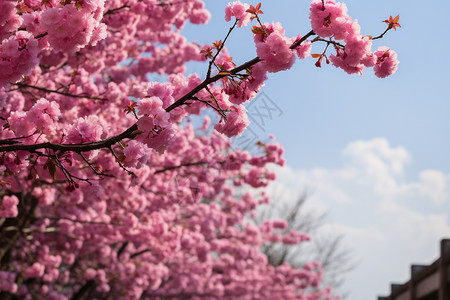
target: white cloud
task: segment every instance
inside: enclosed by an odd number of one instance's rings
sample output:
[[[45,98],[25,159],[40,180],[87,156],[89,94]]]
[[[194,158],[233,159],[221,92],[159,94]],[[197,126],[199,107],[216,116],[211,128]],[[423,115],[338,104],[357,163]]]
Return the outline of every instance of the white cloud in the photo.
[[[447,181],[443,173],[438,171],[432,170],[426,170],[421,172],[419,176],[420,178],[420,183],[421,183],[418,187],[418,189],[422,195],[429,195],[435,204],[443,204],[448,197],[448,184],[447,186],[448,178]]]
[[[349,245],[354,251],[356,259],[362,262],[350,277],[355,282],[347,282],[346,288],[353,293],[349,300],[366,298],[369,292],[374,300],[377,294],[387,293],[389,284],[393,281],[407,280],[409,273],[409,264],[420,262],[428,263],[436,258],[439,239],[450,236],[449,216],[450,208],[450,174],[446,174],[439,170],[424,170],[416,174],[407,174],[407,166],[414,161],[406,149],[400,146],[393,147],[385,138],[377,138],[366,141],[361,140],[349,143],[342,152],[343,158],[342,167],[334,169],[319,167],[310,169],[294,170],[288,167],[278,170],[277,182],[269,188],[273,190],[283,190],[291,200],[304,188],[313,191],[308,202],[309,207],[318,207],[321,211],[329,209],[331,223],[325,228],[327,232],[332,229],[346,234]],[[373,285],[361,285],[360,280]],[[380,261],[385,267],[380,269]]]

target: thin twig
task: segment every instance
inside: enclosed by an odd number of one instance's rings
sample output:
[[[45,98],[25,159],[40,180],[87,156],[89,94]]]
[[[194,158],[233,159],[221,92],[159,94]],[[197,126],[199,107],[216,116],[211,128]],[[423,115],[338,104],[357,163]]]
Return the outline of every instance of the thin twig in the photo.
[[[104,16],[111,14],[113,14],[120,10],[127,8],[129,8],[131,7],[126,4],[124,5],[123,6],[112,9],[109,10],[104,13]]]
[[[389,26],[383,33],[376,37],[373,37],[372,40],[374,40],[382,38],[391,28]]]
[[[248,68],[262,60],[258,57],[255,57],[255,58],[245,63],[240,66],[230,70],[228,75],[224,74],[218,74],[208,79],[209,78],[206,79],[200,84],[178,100],[168,107],[166,109],[167,113],[171,111],[177,107],[183,105],[187,100],[192,99],[193,96],[204,88],[211,83],[215,82],[224,77],[235,74]]]
[[[216,98],[213,93],[212,93],[208,87],[207,85],[206,87],[204,88],[208,91],[216,105],[217,105],[217,107],[216,111],[218,111],[222,118],[226,120],[226,115],[224,111],[220,106]]]
[[[54,93],[65,96],[75,98],[83,98],[95,100],[107,101],[109,99],[92,96],[81,95],[77,94],[73,94],[56,90],[53,90],[42,87],[40,87],[19,82],[19,83],[14,84],[19,88],[30,88],[38,90],[47,93]]]
[[[60,216],[56,217],[41,215],[38,217],[45,219],[54,220],[58,221],[59,220],[67,220],[76,223],[86,224],[103,225],[107,226],[111,225],[118,226],[123,226],[123,224],[116,223],[112,222],[108,223],[95,221],[87,221],[79,220]]]
[[[207,75],[207,76],[205,77],[210,78],[211,73],[211,69],[213,64],[221,51],[224,47],[226,41],[237,24],[239,20],[237,18],[236,20],[232,27],[230,27],[228,32],[226,36],[221,44],[217,49],[216,53],[211,60],[209,64]]]
[[[58,166],[61,170],[69,183],[69,185],[73,185],[77,186],[77,185],[74,179],[79,180],[77,181],[82,181],[86,182],[90,185],[92,185],[92,184],[89,178],[82,178],[74,175],[67,170],[59,159],[55,153],[52,157],[52,159],[53,159],[57,162]]]
[[[121,163],[119,158],[116,154],[112,147],[110,147],[112,146],[108,147],[113,156],[115,157],[116,161],[122,169],[126,171],[129,175],[133,177],[138,177],[133,172],[129,170]]]
[[[117,252],[117,258],[119,259],[121,255],[125,250],[129,243],[130,242],[125,241],[127,242],[124,242]]]
[[[330,40],[326,40],[320,37],[318,37],[314,38],[311,42],[313,43],[319,41],[327,43],[327,48],[329,44],[331,44],[335,46],[335,47],[339,47],[340,48],[345,49],[345,46],[335,41],[331,40],[331,37]]]
[[[209,163],[207,162],[194,162],[190,163],[187,163],[174,166],[169,166],[159,170],[155,171],[154,174],[157,174],[172,170],[174,170],[182,167],[193,166],[197,166]]]
[[[140,251],[130,255],[130,259],[134,258],[145,253],[150,252],[152,251],[150,249],[146,249],[141,251]]]
[[[307,33],[307,34],[297,41],[293,43],[290,47],[291,50],[292,48],[292,50],[296,48],[307,39],[311,36],[315,35],[314,31],[312,29],[311,31]]]
[[[44,37],[49,33],[47,32],[45,32],[41,34],[35,36],[35,39],[38,39]]]
[[[84,155],[80,152],[81,153],[78,153],[82,158],[88,165],[96,175],[101,176],[114,177],[113,175],[102,173],[104,172],[98,172],[90,162],[86,159]]]
[[[258,23],[260,24],[261,28],[264,32],[267,38],[269,35],[266,30],[259,17],[257,13],[256,16],[255,14]]]

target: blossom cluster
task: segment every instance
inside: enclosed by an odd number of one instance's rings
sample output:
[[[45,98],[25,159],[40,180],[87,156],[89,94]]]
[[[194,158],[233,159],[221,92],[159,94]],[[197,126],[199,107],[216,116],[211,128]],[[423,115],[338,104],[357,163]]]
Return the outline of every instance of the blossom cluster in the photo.
[[[17,206],[19,203],[19,201],[17,197],[13,195],[14,196],[5,196],[2,198],[2,202],[0,208],[0,217],[3,218],[12,218],[17,216],[18,215],[18,211]]]
[[[14,3],[11,1],[2,1],[0,4],[0,11],[2,12],[0,16],[0,40],[7,38],[18,29],[21,25],[23,21],[17,13]]]
[[[247,11],[248,10],[250,6],[249,5],[245,3],[241,3],[240,1],[237,1],[230,3],[226,6],[225,13],[225,21],[229,22],[233,16],[234,17],[238,20],[238,27],[248,26],[247,25],[250,20],[251,16]]]
[[[41,15],[40,23],[43,28],[41,29],[48,33],[48,43],[54,50],[58,50],[64,52],[75,52],[89,44],[95,46],[97,42],[106,38],[106,25],[100,22],[103,15],[105,0],[101,1],[85,1],[80,5],[82,9],[77,9],[74,4],[70,4],[64,5],[60,4],[54,7],[46,9]]]
[[[392,75],[397,69],[398,62],[396,54],[393,50],[382,47],[372,53],[372,36],[362,36],[358,22],[350,17],[347,13],[347,6],[334,0],[315,0],[311,3],[310,10],[311,28],[321,38],[332,38],[336,41],[344,41],[343,45],[336,42],[335,46],[336,54],[332,54],[329,59],[336,67],[341,68],[349,74],[362,74],[364,67],[374,67],[375,75],[382,78]],[[255,42],[257,54],[262,61],[261,64],[266,72],[279,72],[291,68],[295,61],[294,51],[301,60],[308,57],[311,51],[311,42],[307,41],[294,49],[290,47],[302,37],[292,38],[287,38],[280,23],[262,24],[253,28]],[[256,17],[257,12],[249,9],[247,5],[237,1],[227,5],[225,21],[230,21],[233,15],[238,21],[238,27],[247,25],[249,19]],[[320,66],[324,53],[316,65]],[[391,23],[389,29],[395,27]],[[379,53],[384,50],[384,54]]]
[[[327,0],[323,2],[320,0],[316,0],[311,3],[310,12],[311,26],[313,31],[321,38],[333,37],[337,41],[342,41],[346,44],[342,47],[339,45],[335,46],[336,54],[330,55],[330,60],[334,66],[341,68],[349,74],[362,74],[364,67],[374,67],[375,75],[382,78],[392,75],[397,69],[398,62],[396,53],[392,50],[381,47],[374,53],[371,49],[372,45],[372,36],[362,36],[357,20],[353,20],[347,13],[347,6],[343,3],[336,2],[333,0]],[[379,52],[388,53],[383,59],[379,58],[384,55]]]
[[[38,42],[31,33],[20,31],[3,40],[0,45],[0,67],[2,71],[0,74],[0,88],[10,82],[17,82],[21,80],[22,76],[29,75],[34,67],[38,64]]]

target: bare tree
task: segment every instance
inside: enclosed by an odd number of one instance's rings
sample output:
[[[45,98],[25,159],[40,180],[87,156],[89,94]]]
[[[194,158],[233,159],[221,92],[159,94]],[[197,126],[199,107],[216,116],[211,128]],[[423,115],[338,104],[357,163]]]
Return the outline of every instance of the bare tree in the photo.
[[[323,285],[337,288],[341,286],[344,280],[344,275],[354,268],[355,263],[351,255],[351,251],[344,246],[343,241],[343,234],[329,232],[325,233],[321,232],[326,220],[327,213],[309,209],[305,205],[309,196],[307,192],[302,192],[295,201],[287,201],[279,197],[272,197],[273,200],[268,204],[261,207],[255,219],[255,223],[259,224],[266,220],[274,219],[287,221],[288,225],[285,232],[294,229],[299,232],[305,232],[312,236],[311,242],[304,242],[297,245],[287,245],[280,243],[270,243],[265,245],[262,250],[267,256],[270,263],[275,266],[280,265],[285,262],[300,267],[307,262],[314,261],[320,261],[324,272],[324,276]]]

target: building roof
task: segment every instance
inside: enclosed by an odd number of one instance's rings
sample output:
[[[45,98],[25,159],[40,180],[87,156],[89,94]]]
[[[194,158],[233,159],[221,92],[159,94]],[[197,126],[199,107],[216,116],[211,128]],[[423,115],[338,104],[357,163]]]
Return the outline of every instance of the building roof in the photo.
[[[440,257],[430,265],[411,265],[411,276],[410,280],[403,284],[391,284],[391,294],[388,296],[379,296],[377,300],[450,300],[450,247],[450,239],[442,239],[440,245]]]

